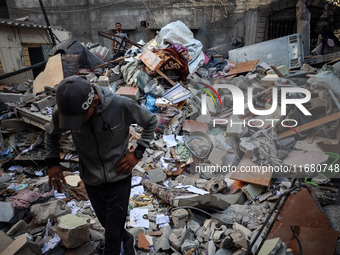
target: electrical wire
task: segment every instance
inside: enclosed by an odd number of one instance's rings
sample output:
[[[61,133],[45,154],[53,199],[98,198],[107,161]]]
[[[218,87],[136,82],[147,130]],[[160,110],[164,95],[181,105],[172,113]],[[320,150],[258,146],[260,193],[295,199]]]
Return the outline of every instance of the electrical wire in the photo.
[[[157,22],[155,17],[151,12],[147,6],[144,0],[142,0],[143,3],[149,13],[153,18],[156,24],[160,27],[161,27]]]
[[[117,2],[104,5],[89,8],[77,10],[69,10],[59,11],[47,10],[47,12],[55,14],[56,13],[72,13],[83,12],[97,9],[106,8],[110,6],[114,6],[121,3],[126,2],[126,0],[122,0],[122,1]],[[8,8],[17,9],[17,10],[26,11],[30,12],[41,13],[41,10],[37,10],[31,9],[21,8],[14,6],[8,6]]]

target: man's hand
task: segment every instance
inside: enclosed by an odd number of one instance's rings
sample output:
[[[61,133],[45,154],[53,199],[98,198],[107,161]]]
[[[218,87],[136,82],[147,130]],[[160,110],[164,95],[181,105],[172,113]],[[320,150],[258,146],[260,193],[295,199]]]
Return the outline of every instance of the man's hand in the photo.
[[[69,171],[73,172],[73,170],[66,168],[62,166],[58,165],[59,166],[55,166],[49,169],[48,168],[49,181],[48,181],[50,189],[52,189],[52,183],[54,188],[55,189],[60,193],[63,188],[61,181],[65,184],[67,184],[63,174],[63,171]]]
[[[134,167],[139,161],[140,160],[136,158],[133,152],[128,152],[125,157],[118,162],[115,166],[115,168],[118,167],[118,170],[115,172],[118,174],[127,174],[131,172]]]

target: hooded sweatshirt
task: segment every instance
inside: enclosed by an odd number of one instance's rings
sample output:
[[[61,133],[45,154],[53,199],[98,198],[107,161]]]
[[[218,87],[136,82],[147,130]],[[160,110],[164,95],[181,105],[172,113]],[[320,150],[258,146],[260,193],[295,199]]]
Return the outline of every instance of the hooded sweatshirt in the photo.
[[[71,130],[73,141],[78,153],[79,157],[80,176],[85,184],[95,186],[109,182],[114,182],[125,178],[130,174],[116,174],[117,168],[113,167],[128,153],[129,131],[130,124],[137,124],[144,128],[141,137],[137,142],[139,147],[144,151],[149,145],[154,136],[154,131],[157,124],[157,117],[146,109],[142,107],[135,101],[126,97],[113,94],[111,88],[107,88],[94,86],[100,99],[100,103],[96,111],[90,119],[79,129],[75,130]],[[52,114],[52,119],[46,126],[45,146],[47,151],[46,160],[49,168],[59,164],[60,158],[60,140],[61,134],[67,131],[59,128],[59,117],[57,105],[55,107]]]

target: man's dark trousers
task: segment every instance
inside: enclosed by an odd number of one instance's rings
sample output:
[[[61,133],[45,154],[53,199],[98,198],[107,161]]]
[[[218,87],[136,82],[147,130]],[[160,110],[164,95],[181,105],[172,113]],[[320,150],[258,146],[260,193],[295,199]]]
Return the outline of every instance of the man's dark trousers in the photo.
[[[99,221],[105,229],[105,255],[120,255],[121,241],[125,241],[129,239],[127,232],[124,227],[127,214],[127,210],[131,187],[131,182],[132,174],[120,181],[110,183],[106,183],[96,186],[85,185],[90,201]]]

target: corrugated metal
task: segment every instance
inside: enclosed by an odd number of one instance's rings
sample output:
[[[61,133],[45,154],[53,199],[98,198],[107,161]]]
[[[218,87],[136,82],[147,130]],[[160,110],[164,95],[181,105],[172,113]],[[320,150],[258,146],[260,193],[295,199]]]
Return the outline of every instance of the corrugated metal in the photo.
[[[12,20],[8,19],[0,19],[0,25],[3,25],[15,27],[32,28],[38,28],[47,29],[47,27],[46,25],[42,25],[29,22],[25,21]],[[62,30],[63,32],[63,29],[62,29],[52,28],[56,30]]]

